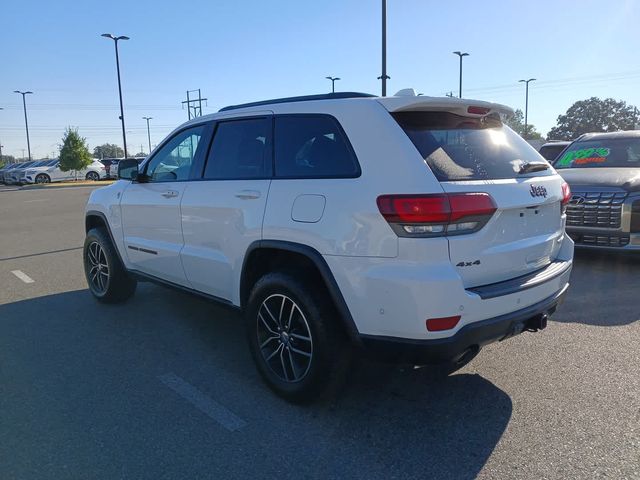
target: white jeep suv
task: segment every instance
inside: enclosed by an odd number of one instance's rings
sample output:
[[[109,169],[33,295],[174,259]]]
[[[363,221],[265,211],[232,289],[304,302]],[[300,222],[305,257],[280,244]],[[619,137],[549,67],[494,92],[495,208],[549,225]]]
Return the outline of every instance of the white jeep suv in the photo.
[[[310,400],[340,375],[353,351],[367,352],[379,358],[414,364],[442,363],[449,372],[469,362],[484,345],[527,331],[542,330],[568,288],[574,244],[565,233],[565,208],[571,192],[558,174],[531,146],[501,122],[512,111],[504,106],[478,101],[405,95],[381,98],[358,93],[339,93],[267,101],[227,107],[216,114],[193,119],[172,132],[140,166],[133,159],[119,162],[119,182],[92,192],[86,208],[85,272],[91,293],[102,302],[120,302],[132,296],[138,279],[153,281],[205,296],[241,310],[246,320],[248,342],[259,372],[274,391],[291,401]]]

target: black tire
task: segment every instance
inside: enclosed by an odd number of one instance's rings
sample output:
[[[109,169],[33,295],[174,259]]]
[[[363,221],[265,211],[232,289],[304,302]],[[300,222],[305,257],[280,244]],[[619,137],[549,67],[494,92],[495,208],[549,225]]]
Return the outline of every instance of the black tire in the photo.
[[[99,181],[100,178],[98,173],[91,171],[86,174],[85,179],[89,181]]]
[[[338,315],[324,288],[304,282],[292,274],[283,272],[274,272],[265,275],[257,281],[251,292],[245,314],[249,347],[259,372],[269,387],[280,396],[293,403],[308,403],[331,391],[330,387],[339,387],[349,366],[351,355],[351,348],[338,323]],[[269,317],[269,310],[277,310],[282,301],[279,314],[282,318],[282,327],[278,338],[264,346],[265,334],[273,338],[278,330],[277,313]],[[270,362],[267,358],[276,346],[282,350]],[[311,341],[301,340],[308,334],[303,331],[305,324]],[[267,324],[262,321],[259,314],[266,318]],[[310,358],[299,352],[311,353]],[[297,313],[292,305],[298,306]]]
[[[132,296],[136,290],[137,282],[125,269],[118,256],[109,236],[104,228],[93,228],[86,235],[83,251],[83,260],[86,279],[91,293],[99,301],[105,303],[118,303],[123,302]],[[100,264],[97,268],[95,260]]]
[[[37,184],[50,183],[50,177],[46,174],[38,174],[35,179],[35,183]]]

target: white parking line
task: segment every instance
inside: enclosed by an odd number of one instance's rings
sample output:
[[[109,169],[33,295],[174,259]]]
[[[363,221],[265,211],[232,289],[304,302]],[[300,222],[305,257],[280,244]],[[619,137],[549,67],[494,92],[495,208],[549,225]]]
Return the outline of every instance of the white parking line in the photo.
[[[21,271],[19,270],[15,270],[10,272],[25,283],[34,283],[35,281],[27,275]]]
[[[161,382],[192,404],[201,411],[217,422],[229,431],[235,431],[245,426],[246,422],[222,405],[216,402],[192,385],[172,373],[168,373],[157,377]]]
[[[25,200],[24,203],[41,202],[49,201],[49,199],[33,199],[29,200]]]

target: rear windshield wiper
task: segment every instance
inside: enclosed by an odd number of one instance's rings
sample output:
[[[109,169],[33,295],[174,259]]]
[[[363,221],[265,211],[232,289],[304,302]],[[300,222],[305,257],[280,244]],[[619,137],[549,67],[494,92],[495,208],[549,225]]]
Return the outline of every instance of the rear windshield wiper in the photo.
[[[549,164],[545,162],[537,161],[531,162],[526,162],[522,164],[518,173],[523,174],[541,171],[549,169]]]

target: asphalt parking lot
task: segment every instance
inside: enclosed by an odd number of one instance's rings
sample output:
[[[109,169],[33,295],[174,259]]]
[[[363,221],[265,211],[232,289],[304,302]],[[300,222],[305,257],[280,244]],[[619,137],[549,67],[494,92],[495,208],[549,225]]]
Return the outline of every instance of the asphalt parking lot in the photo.
[[[307,407],[292,406],[272,395],[261,382],[252,364],[237,314],[204,300],[149,284],[140,284],[136,296],[124,305],[107,306],[96,303],[87,291],[82,269],[81,248],[84,236],[83,207],[93,187],[25,191],[0,187],[0,479],[80,478],[404,478],[499,479],[640,478],[640,257],[578,253],[569,295],[544,332],[523,335],[486,348],[470,365],[445,380],[435,380],[426,369],[409,370],[362,361],[355,363],[346,387],[334,400]]]

